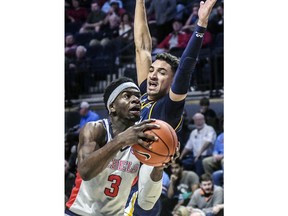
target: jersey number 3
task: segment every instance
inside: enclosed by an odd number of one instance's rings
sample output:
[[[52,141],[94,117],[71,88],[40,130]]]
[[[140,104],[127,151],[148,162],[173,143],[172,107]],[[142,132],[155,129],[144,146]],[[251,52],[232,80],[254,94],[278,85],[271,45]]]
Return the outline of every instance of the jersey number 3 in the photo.
[[[104,192],[105,194],[106,195],[111,197],[115,197],[117,196],[119,191],[119,187],[121,183],[122,179],[120,176],[116,175],[111,175],[108,177],[108,181],[112,182],[111,184],[111,188],[105,188]]]

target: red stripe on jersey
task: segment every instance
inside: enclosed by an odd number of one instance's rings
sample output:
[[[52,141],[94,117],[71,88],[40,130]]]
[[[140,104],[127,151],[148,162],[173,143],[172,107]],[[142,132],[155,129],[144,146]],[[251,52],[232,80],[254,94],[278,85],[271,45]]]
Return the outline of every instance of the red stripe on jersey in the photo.
[[[80,176],[78,172],[76,174],[75,185],[72,190],[71,193],[69,200],[66,202],[66,206],[69,208],[71,207],[75,200],[78,194],[80,187],[80,186],[82,182],[82,178]]]
[[[139,176],[138,178],[138,174],[133,181],[132,183],[132,187],[137,183]]]

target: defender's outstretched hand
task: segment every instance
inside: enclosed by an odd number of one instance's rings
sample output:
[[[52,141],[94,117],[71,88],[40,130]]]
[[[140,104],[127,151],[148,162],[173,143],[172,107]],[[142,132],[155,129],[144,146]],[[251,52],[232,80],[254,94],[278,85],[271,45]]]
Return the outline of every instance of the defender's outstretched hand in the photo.
[[[198,11],[198,18],[199,16],[198,22],[197,24],[202,27],[204,27],[206,28],[208,24],[208,20],[213,7],[215,4],[217,0],[206,0],[205,3],[202,0],[200,3],[200,7]]]

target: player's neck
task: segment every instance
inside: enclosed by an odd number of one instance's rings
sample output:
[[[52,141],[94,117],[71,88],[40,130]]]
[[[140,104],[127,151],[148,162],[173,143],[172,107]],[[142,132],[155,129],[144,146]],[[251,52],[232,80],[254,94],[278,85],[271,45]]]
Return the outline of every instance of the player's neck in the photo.
[[[124,119],[120,119],[116,117],[112,117],[111,120],[111,126],[113,131],[113,135],[115,136],[127,129],[129,127],[135,124],[134,122],[131,122]]]

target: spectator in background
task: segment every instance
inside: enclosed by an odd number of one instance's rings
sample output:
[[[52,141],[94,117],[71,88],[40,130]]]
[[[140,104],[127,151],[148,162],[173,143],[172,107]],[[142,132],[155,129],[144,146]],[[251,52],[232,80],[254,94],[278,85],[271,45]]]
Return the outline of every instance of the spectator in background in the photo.
[[[176,14],[176,0],[152,0],[152,1],[148,10],[147,11],[147,15],[150,16],[153,14],[155,15],[156,24],[157,28],[157,39],[159,42],[163,40],[169,33],[173,31],[172,27],[173,19],[175,18]]]
[[[90,106],[88,102],[84,101],[80,104],[80,108],[79,113],[81,117],[79,127],[82,128],[87,122],[96,121],[100,119],[99,115],[91,110],[90,111]]]
[[[168,197],[170,201],[165,208],[166,209],[170,210],[175,211],[182,205],[186,206],[195,190],[199,187],[199,178],[197,174],[192,171],[188,171],[184,170],[181,161],[177,158],[175,162],[171,164],[171,169],[170,184],[168,190]]]
[[[119,28],[121,20],[121,16],[126,12],[124,9],[119,7],[119,1],[115,0],[110,1],[110,3],[111,6],[105,17],[103,27],[101,31],[103,32],[103,38],[107,41],[107,45],[110,40],[118,37],[119,35]]]
[[[102,25],[106,16],[106,14],[102,11],[101,10],[97,1],[98,0],[93,0],[91,3],[91,11],[88,16],[85,23],[84,23],[79,32],[81,33],[94,32],[99,32]]]
[[[193,33],[198,20],[198,11],[200,6],[199,3],[195,3],[192,8],[192,12],[188,19],[186,20],[185,24],[182,28],[182,31],[186,32],[187,34],[191,34]],[[209,46],[212,42],[212,36],[210,32],[206,30],[203,40],[202,47],[200,48],[204,48]]]
[[[75,54],[77,46],[75,43],[75,39],[73,35],[74,34],[67,34],[65,38],[65,56],[70,57],[76,56],[75,55]]]
[[[213,146],[216,138],[216,133],[213,127],[210,126],[205,123],[205,119],[203,114],[199,113],[196,113],[193,117],[194,123],[196,128],[192,131],[188,140],[182,152],[181,153],[180,158],[182,161],[184,168],[184,169],[193,170],[200,176],[204,173],[203,165],[202,164],[202,160],[207,157],[212,155],[213,150]],[[184,158],[189,152],[193,152],[192,153],[188,158]]]
[[[108,13],[112,5],[110,4],[113,2],[117,2],[119,6],[119,8],[123,8],[123,4],[121,0],[106,0],[106,2],[102,5],[101,9],[104,13]]]
[[[84,46],[80,45],[81,46],[77,46],[75,56],[76,57],[68,60],[67,61],[69,71],[69,75],[68,79],[70,80],[72,87],[69,89],[74,91],[73,86],[79,89],[78,95],[79,94],[88,93],[90,87],[93,83],[93,74],[91,73],[90,66],[90,60],[87,56],[87,50]]]
[[[221,3],[217,3],[217,6],[213,10],[211,16],[209,20],[209,24],[207,28],[209,32],[213,33],[211,34],[223,33],[224,31],[224,5],[223,0]]]
[[[203,211],[206,215],[207,216],[221,216],[223,215],[224,203],[223,189],[219,186],[214,185],[212,179],[211,175],[207,174],[203,174],[200,178],[200,188],[196,190],[192,197],[187,206],[191,206],[193,208],[197,208]]]
[[[183,25],[183,30],[186,30],[190,32],[193,32],[195,27],[196,27],[197,22],[198,18],[198,15],[199,5],[200,7],[199,3],[194,3],[192,7],[192,12],[189,17],[186,21],[184,27]]]
[[[126,12],[123,14],[122,14],[120,23],[119,28],[119,36],[121,36],[121,38],[126,39],[130,41],[132,41],[133,37],[133,30],[132,32],[133,26],[133,20],[130,14]]]
[[[183,51],[185,47],[186,47],[191,36],[191,35],[181,30],[183,25],[183,21],[179,19],[174,19],[172,25],[173,31],[165,37],[163,41],[158,45],[158,48],[164,49],[164,51],[168,51],[172,48],[176,47],[177,48],[183,48]]]
[[[87,19],[88,13],[87,9],[82,7],[80,7],[80,3],[79,0],[72,0],[72,8],[66,9],[66,15],[67,15],[69,20],[73,23],[83,23]]]
[[[208,98],[204,97],[200,99],[199,103],[200,109],[200,113],[204,115],[206,123],[216,129],[217,127],[218,129],[218,119],[216,113],[213,109],[210,108],[210,100]]]
[[[213,153],[214,154],[210,157],[205,158],[202,162],[205,173],[212,175],[214,171],[221,170],[224,164],[224,132],[220,133],[222,134],[219,134],[215,142]]]
[[[174,211],[173,212],[173,216],[190,216],[188,208],[185,207],[187,206],[180,206]],[[166,214],[165,216],[167,216]]]
[[[118,31],[119,35],[117,38],[113,39],[113,43],[115,48],[115,52],[120,53],[119,56],[119,63],[121,64],[125,63],[134,62],[134,49],[130,49],[126,47],[133,45],[133,19],[129,13],[125,12],[121,17],[121,20]]]

